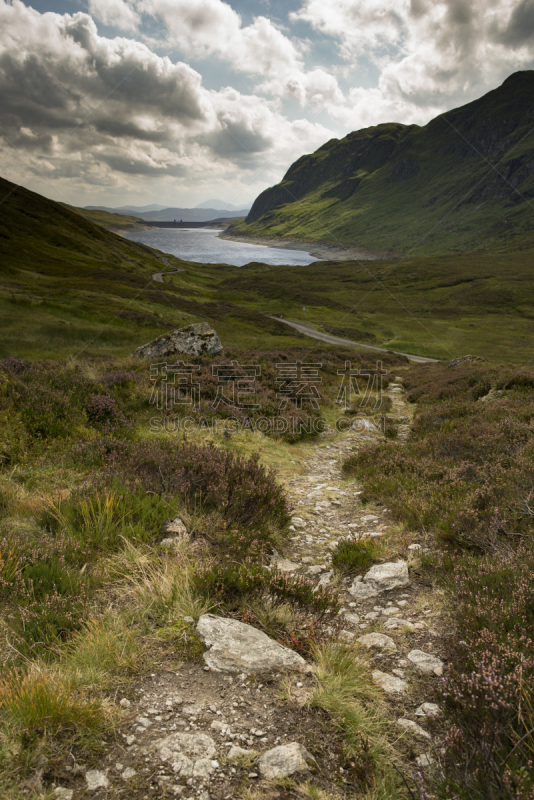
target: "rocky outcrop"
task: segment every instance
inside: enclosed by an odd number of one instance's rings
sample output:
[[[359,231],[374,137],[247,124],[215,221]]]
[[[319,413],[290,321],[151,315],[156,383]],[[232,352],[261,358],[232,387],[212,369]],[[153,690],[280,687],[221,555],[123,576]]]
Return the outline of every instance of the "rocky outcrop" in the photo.
[[[207,322],[193,324],[183,328],[172,331],[159,337],[151,342],[140,347],[134,352],[133,357],[156,360],[183,354],[191,356],[210,355],[216,355],[221,353],[223,348],[218,335]]]
[[[467,364],[479,363],[480,362],[487,362],[488,360],[482,357],[473,355],[467,355],[465,356],[456,358],[450,361],[448,365],[449,368],[453,368]]]
[[[207,649],[204,655],[204,660],[209,668],[218,672],[241,673],[249,674],[288,670],[295,670],[301,672],[310,672],[311,668],[301,656],[271,639],[264,633],[249,625],[238,621],[209,614],[205,614],[199,618],[196,632]]]

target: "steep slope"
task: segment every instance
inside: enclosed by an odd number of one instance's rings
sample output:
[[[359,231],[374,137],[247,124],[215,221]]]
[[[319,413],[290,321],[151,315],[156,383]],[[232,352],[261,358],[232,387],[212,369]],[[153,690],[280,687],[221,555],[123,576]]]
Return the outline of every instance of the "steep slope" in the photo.
[[[281,183],[264,191],[255,201],[246,220],[232,226],[232,233],[250,236],[278,236],[357,245],[373,250],[416,253],[468,251],[491,242],[501,241],[533,229],[534,165],[534,70],[514,73],[499,87],[474,102],[442,114],[423,127],[390,123],[353,132],[342,140],[332,139],[312,154],[302,157],[290,167]]]

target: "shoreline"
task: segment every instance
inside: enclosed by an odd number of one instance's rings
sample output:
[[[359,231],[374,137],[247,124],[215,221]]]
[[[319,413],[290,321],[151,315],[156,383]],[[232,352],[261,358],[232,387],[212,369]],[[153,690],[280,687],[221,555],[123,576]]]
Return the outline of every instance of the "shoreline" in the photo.
[[[295,239],[286,239],[275,237],[257,237],[237,236],[233,234],[227,234],[224,229],[217,237],[232,241],[283,249],[307,252],[320,260],[331,261],[365,260],[384,260],[395,258],[395,254],[384,252],[376,252],[337,245],[332,245],[320,242],[302,241]]]

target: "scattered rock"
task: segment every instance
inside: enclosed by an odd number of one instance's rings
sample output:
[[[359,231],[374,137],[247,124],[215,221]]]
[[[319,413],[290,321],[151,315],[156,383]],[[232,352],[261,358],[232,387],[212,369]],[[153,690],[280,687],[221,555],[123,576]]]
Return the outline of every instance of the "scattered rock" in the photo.
[[[275,568],[281,572],[285,572],[290,573],[294,572],[301,567],[300,565],[285,558],[278,557],[272,559],[271,565]]]
[[[368,649],[378,649],[383,650],[385,649],[393,652],[397,650],[395,642],[388,635],[377,633],[370,633],[359,637],[357,641]]]
[[[387,591],[405,586],[409,584],[408,564],[402,560],[401,562],[391,562],[374,565],[363,578],[364,583],[373,587],[378,592]]]
[[[434,655],[426,653],[420,650],[412,650],[407,656],[408,660],[413,664],[421,671],[426,674],[434,674],[438,676],[442,675],[444,666],[442,661]]]
[[[438,705],[430,702],[425,702],[418,707],[415,712],[415,716],[432,717],[438,716],[441,713]]]
[[[397,724],[405,729],[422,738],[431,739],[430,734],[413,721],[405,718],[401,718],[397,720]]]
[[[360,622],[360,618],[358,614],[348,612],[344,612],[343,615],[343,619],[347,622],[351,624],[357,624]]]
[[[266,752],[260,757],[259,764],[260,771],[264,778],[272,780],[288,777],[298,772],[304,772],[309,771],[309,762],[315,763],[315,759],[311,755],[300,743],[294,742],[289,744],[276,747]]]
[[[300,517],[296,516],[295,517],[291,517],[291,524],[296,528],[305,528],[307,523]]]
[[[467,355],[465,356],[456,358],[450,361],[448,365],[449,368],[454,368],[466,364],[478,363],[483,362],[488,363],[488,360],[485,358],[473,355]]]
[[[122,708],[128,708],[131,706],[131,702],[126,698],[122,698],[119,704]]]
[[[136,349],[132,356],[149,359],[158,359],[181,354],[196,356],[203,354],[216,355],[222,352],[223,348],[218,335],[207,322],[193,324],[183,328],[174,330],[157,338],[151,342]]]
[[[377,670],[372,672],[372,678],[386,693],[393,694],[402,694],[407,690],[408,686],[406,682],[399,678]]]
[[[247,624],[234,620],[207,614],[200,616],[196,630],[201,640],[208,649],[204,654],[205,663],[215,671],[243,673],[258,673],[276,670],[296,670],[300,672],[310,672],[311,668],[301,656],[271,639],[264,633]]]
[[[353,597],[358,600],[364,600],[374,596],[378,595],[378,591],[371,585],[362,582],[361,576],[358,576],[348,590]]]
[[[104,773],[100,771],[92,769],[86,772],[85,777],[87,787],[89,791],[95,791],[101,788],[109,788],[110,784],[108,779]]]

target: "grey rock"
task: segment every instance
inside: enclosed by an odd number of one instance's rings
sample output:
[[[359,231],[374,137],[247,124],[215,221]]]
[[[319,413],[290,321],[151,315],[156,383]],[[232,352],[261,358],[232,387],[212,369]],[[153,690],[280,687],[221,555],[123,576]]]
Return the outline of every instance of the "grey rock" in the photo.
[[[167,523],[164,527],[165,532],[172,534],[177,537],[185,538],[189,535],[186,527],[183,521],[180,517],[177,517]]]
[[[377,670],[372,673],[373,680],[387,693],[392,694],[402,694],[407,690],[408,686],[406,682],[399,678],[384,672]]]
[[[328,585],[331,581],[333,574],[333,570],[323,573],[315,588],[315,592],[319,589],[323,588]]]
[[[306,527],[306,523],[301,517],[295,516],[291,518],[291,524],[296,528],[302,528]]]
[[[376,633],[369,633],[371,634],[366,634],[358,638],[357,641],[368,649],[373,649],[388,650],[394,653],[397,649],[395,642],[390,637],[384,634]]]
[[[279,571],[289,573],[295,572],[296,570],[300,568],[300,564],[296,563],[284,558],[278,557],[272,559],[271,565]]]
[[[487,363],[487,359],[479,356],[471,355],[467,355],[465,356],[456,358],[450,361],[448,365],[449,368],[454,368],[465,364],[469,364],[483,362]]]
[[[433,717],[437,716],[441,713],[438,705],[430,702],[425,702],[418,707],[415,712],[415,716],[426,717]]]
[[[410,622],[406,620],[396,617],[392,617],[387,620],[383,625],[384,629],[391,630],[396,630],[404,628],[410,631],[414,631],[414,625]]]
[[[56,787],[54,791],[54,795],[61,800],[72,800],[73,796],[73,790],[65,787]]]
[[[158,359],[183,354],[194,356],[198,356],[202,354],[216,355],[222,352],[223,348],[218,335],[207,322],[193,324],[183,328],[174,330],[161,336],[149,343],[137,348],[134,353],[134,357],[150,359]]]
[[[136,772],[133,768],[129,767],[127,767],[122,773],[121,777],[125,780],[129,780],[129,779],[134,777],[137,773]]]
[[[312,672],[311,667],[300,655],[274,641],[264,633],[242,622],[209,614],[200,616],[196,630],[198,635],[208,650],[204,654],[205,663],[214,671],[249,674],[285,670],[295,670],[301,672]]]
[[[408,585],[409,581],[408,566],[406,562],[402,561],[400,562],[390,562],[374,565],[366,574],[363,579],[364,584],[371,586],[377,593],[390,590]]]
[[[288,777],[298,772],[305,772],[309,770],[309,762],[315,763],[315,760],[301,744],[293,741],[292,743],[276,747],[266,752],[260,757],[259,764],[260,771],[264,778],[272,780]]]
[[[351,586],[349,587],[348,591],[356,600],[364,600],[374,596],[378,595],[378,592],[372,585],[363,583],[360,576],[355,579]]]
[[[443,663],[440,659],[433,655],[420,650],[412,650],[407,656],[408,660],[422,672],[426,674],[434,674],[440,677],[443,673]]]
[[[401,718],[397,720],[397,724],[417,736],[431,740],[430,734],[413,721],[406,718]]]
[[[103,772],[94,769],[86,772],[85,777],[87,787],[89,791],[95,791],[101,788],[109,788],[110,784],[109,780]]]
[[[207,778],[214,772],[218,765],[214,759],[216,752],[215,741],[204,733],[174,733],[154,743],[154,748],[162,761],[171,763],[173,771],[182,777],[189,778],[196,777]]]
[[[416,762],[417,766],[422,767],[427,767],[433,765],[434,761],[430,755],[426,753],[422,753],[419,757],[416,758]]]
[[[358,614],[348,612],[344,612],[342,616],[344,620],[350,624],[357,624],[360,622],[360,618]]]

